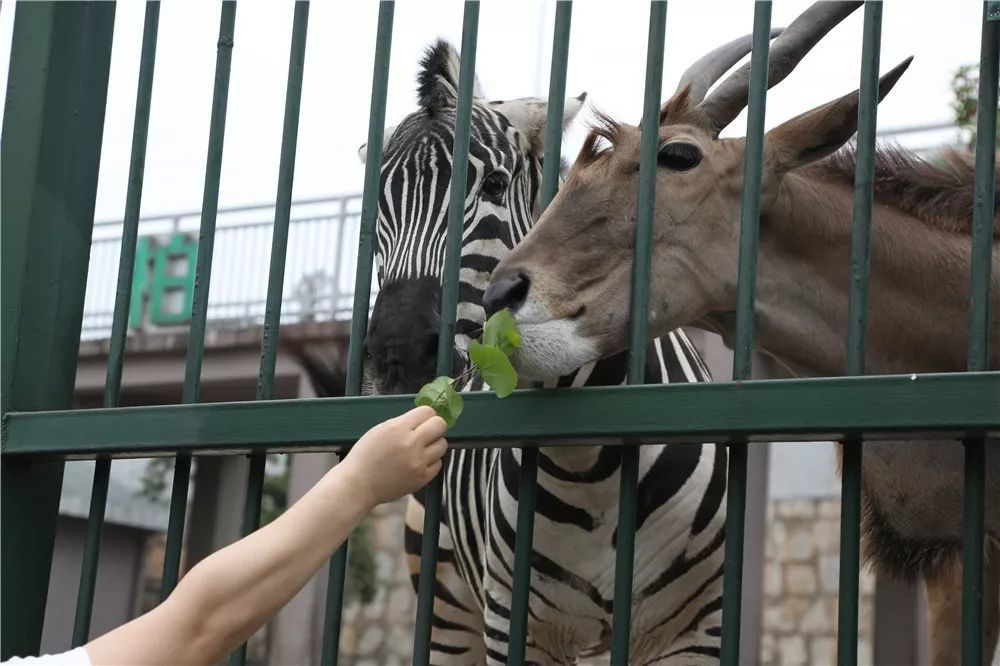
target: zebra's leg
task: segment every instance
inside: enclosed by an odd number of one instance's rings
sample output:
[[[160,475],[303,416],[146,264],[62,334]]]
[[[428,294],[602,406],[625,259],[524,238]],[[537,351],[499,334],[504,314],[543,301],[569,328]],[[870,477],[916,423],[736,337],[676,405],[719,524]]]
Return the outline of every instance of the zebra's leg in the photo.
[[[486,629],[484,636],[486,647],[486,666],[506,666],[510,644],[510,609],[512,605],[510,589],[496,581],[486,580],[486,611],[485,615]],[[553,628],[551,634],[552,644],[546,640],[550,632],[543,630],[541,640],[543,644],[539,644],[539,638],[532,630],[532,620],[529,609],[528,626],[528,642],[524,650],[524,663],[528,666],[569,666],[576,663],[575,657],[568,657],[554,642],[558,640],[560,632]]]
[[[697,627],[682,634],[666,649],[651,659],[636,655],[635,663],[647,666],[708,666],[718,664],[721,653],[721,597],[718,604],[712,604],[712,613],[698,623]]]
[[[648,666],[706,666],[718,664],[721,654],[722,605],[722,570],[720,566],[711,576],[707,577],[700,592],[692,596],[683,610],[673,620],[679,624],[679,629],[670,628],[671,623],[665,626],[664,634],[633,637],[632,645],[633,663]],[[722,555],[721,544],[717,559]]]
[[[486,647],[486,666],[505,666],[508,660],[510,621],[510,611],[512,604],[511,595],[508,589],[488,584],[486,590],[487,602],[484,639]],[[528,643],[525,649],[525,663],[529,666],[567,666],[573,662],[558,659],[535,644],[531,637],[530,616],[529,618]]]
[[[441,522],[436,577],[437,581],[432,622],[430,663],[441,666],[481,666],[485,658],[485,646],[483,642],[483,616],[472,592],[456,567],[451,533],[446,521]],[[417,590],[419,576],[424,516],[423,490],[409,497],[407,503],[404,545],[413,588]]]
[[[484,615],[484,640],[486,648],[486,666],[503,666],[507,663],[509,646],[510,618],[510,612],[512,601],[510,590],[502,586],[496,581],[489,578],[487,573],[488,579],[485,586],[486,600],[486,607]],[[525,662],[530,663],[526,656]]]

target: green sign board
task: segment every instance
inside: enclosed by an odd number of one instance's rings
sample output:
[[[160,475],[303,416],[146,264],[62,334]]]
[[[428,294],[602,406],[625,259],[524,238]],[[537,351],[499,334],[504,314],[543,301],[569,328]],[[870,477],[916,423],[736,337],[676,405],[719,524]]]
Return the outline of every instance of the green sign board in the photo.
[[[133,278],[129,326],[138,329],[145,324],[164,326],[184,324],[190,320],[196,270],[197,242],[184,233],[176,232],[165,238],[150,236],[139,238],[137,243],[135,268]]]

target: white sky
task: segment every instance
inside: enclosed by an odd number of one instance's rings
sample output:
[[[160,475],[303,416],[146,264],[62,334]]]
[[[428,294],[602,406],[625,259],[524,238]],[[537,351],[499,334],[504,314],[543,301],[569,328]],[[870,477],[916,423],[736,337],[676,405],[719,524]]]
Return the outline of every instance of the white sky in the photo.
[[[366,139],[377,11],[374,0],[347,3],[314,0],[311,7],[294,193],[297,198],[359,192],[363,172],[355,150]],[[162,4],[142,211],[144,215],[198,209],[201,204],[220,6],[218,1],[166,0]],[[238,7],[220,199],[221,207],[274,201],[293,8],[289,0],[243,0]],[[982,3],[976,0],[941,3],[928,0],[887,0],[883,20],[882,72],[912,54],[914,63],[879,109],[879,128],[911,126],[950,120],[950,79],[958,65],[978,62]],[[591,103],[620,119],[636,123],[641,111],[649,3],[629,0],[579,0],[574,3],[567,94],[588,91]],[[477,71],[487,96],[498,99],[546,93],[554,2],[485,0],[481,8]],[[121,0],[118,6],[96,218],[120,219],[124,206],[144,8],[138,0]],[[857,87],[860,69],[862,9],[836,28],[767,99],[768,127]],[[415,67],[425,45],[440,35],[460,45],[462,2],[402,0],[396,6],[387,119],[392,125],[415,108]],[[668,9],[664,98],[670,95],[682,70],[706,50],[751,30],[753,3],[748,0],[707,2],[674,0]],[[0,80],[5,90],[15,3],[5,1],[0,9]],[[773,25],[786,25],[810,3],[802,0],[778,0],[773,9]],[[574,157],[584,132],[579,121],[567,137],[567,155]],[[746,116],[741,116],[727,134],[742,134]]]

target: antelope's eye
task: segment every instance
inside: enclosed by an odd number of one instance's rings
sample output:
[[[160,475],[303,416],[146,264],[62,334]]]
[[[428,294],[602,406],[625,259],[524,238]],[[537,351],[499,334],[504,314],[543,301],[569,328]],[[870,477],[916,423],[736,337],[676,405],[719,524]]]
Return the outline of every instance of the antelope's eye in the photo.
[[[508,184],[508,178],[505,173],[498,171],[493,171],[483,180],[482,189],[483,194],[492,199],[498,199],[506,191]]]
[[[690,170],[698,165],[702,159],[702,151],[696,144],[680,141],[674,141],[661,146],[658,155],[658,164],[671,170],[678,171]]]

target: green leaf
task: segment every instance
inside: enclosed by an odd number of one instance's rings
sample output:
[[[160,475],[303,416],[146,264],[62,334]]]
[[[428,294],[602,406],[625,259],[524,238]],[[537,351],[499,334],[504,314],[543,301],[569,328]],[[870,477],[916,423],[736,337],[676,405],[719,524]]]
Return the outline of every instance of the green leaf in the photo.
[[[431,406],[437,414],[443,418],[449,427],[454,426],[463,410],[463,400],[460,394],[455,391],[452,385],[453,380],[446,376],[440,376],[422,387],[416,396],[414,402],[416,406]]]
[[[470,348],[469,355],[470,359],[477,368],[483,378],[490,386],[499,398],[504,398],[511,394],[516,387],[518,379],[517,374],[504,352],[496,346],[488,346],[474,341]]]
[[[500,349],[506,356],[510,356],[514,350],[520,347],[521,339],[516,322],[508,309],[502,309],[491,316],[484,325],[482,344],[487,347],[495,347]]]

